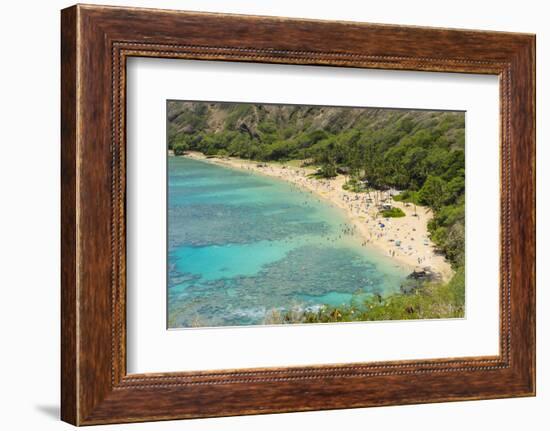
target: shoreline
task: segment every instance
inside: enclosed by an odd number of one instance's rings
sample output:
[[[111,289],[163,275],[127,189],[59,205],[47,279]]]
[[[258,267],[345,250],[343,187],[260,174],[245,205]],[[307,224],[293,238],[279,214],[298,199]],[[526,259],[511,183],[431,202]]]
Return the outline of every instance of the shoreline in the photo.
[[[281,179],[313,193],[344,211],[350,222],[361,236],[363,246],[372,246],[388,258],[403,266],[411,272],[421,270],[429,267],[431,272],[440,276],[443,282],[448,282],[454,273],[449,263],[442,255],[436,253],[434,244],[430,240],[427,225],[432,217],[432,212],[426,207],[416,206],[416,216],[413,205],[395,201],[388,195],[385,202],[402,210],[407,216],[399,218],[385,218],[379,215],[379,210],[366,193],[357,193],[345,190],[341,187],[345,182],[345,176],[340,174],[336,178],[326,179],[307,178],[309,174],[314,173],[316,169],[305,167],[296,167],[278,163],[260,162],[230,157],[208,157],[199,152],[191,151],[180,157],[203,161],[221,166],[248,171],[267,176]]]

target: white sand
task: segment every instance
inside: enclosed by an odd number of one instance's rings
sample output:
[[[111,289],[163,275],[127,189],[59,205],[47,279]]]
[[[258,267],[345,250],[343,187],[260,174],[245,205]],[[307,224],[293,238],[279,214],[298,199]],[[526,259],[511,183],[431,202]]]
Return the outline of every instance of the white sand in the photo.
[[[345,191],[342,187],[346,179],[342,174],[332,179],[322,179],[308,178],[307,176],[316,170],[309,168],[297,167],[276,163],[263,163],[235,158],[225,158],[213,157],[209,158],[198,152],[188,152],[185,157],[209,162],[215,164],[254,172],[273,177],[279,178],[311,191],[324,198],[345,211],[348,217],[362,235],[362,241],[365,246],[371,245],[409,270],[428,267],[432,272],[440,274],[443,280],[447,281],[454,275],[450,265],[442,255],[436,254],[434,244],[430,241],[427,224],[434,214],[428,208],[416,205],[416,216],[414,206],[394,201],[388,194],[373,192],[369,194]],[[399,218],[384,218],[379,215],[379,208],[375,205],[383,200],[388,204],[403,210],[406,216]]]

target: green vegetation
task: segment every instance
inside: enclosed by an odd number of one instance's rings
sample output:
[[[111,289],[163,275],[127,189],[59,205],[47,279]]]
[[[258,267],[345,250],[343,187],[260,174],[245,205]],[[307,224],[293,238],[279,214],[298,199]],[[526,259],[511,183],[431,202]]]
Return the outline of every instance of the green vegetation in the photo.
[[[406,214],[399,208],[395,207],[392,207],[394,208],[382,210],[381,213],[382,216],[388,218],[394,218],[405,217]]]
[[[399,320],[420,319],[447,318],[464,317],[464,269],[459,269],[448,284],[429,283],[424,284],[409,294],[397,294],[385,298],[376,295],[363,299],[358,295],[349,304],[345,304],[339,307],[325,306],[315,311],[306,311],[295,309],[282,312],[271,312],[267,319],[269,323],[322,323],[360,321]]]
[[[174,151],[174,155],[178,156],[181,155],[185,154],[185,152],[189,150],[189,145],[186,140],[182,137],[172,144],[172,150]]]
[[[333,178],[337,176],[337,168],[335,164],[331,163],[325,163],[313,174],[311,174],[312,177],[317,178]]]
[[[413,297],[400,295],[370,304],[370,316],[378,306],[393,310],[402,309],[405,301],[414,311],[409,315],[417,316],[427,310],[436,311],[427,303],[442,299],[443,293],[459,284],[464,291],[463,277],[455,280],[464,270],[464,225],[465,155],[464,151],[465,117],[463,112],[444,112],[382,109],[260,105],[230,103],[168,102],[168,146],[177,155],[190,150],[199,151],[207,155],[225,155],[261,161],[298,161],[319,167],[314,176],[321,178],[331,178],[344,171],[347,179],[344,189],[356,192],[395,189],[402,191],[393,199],[407,203],[429,207],[434,216],[428,226],[432,240],[451,263],[457,275],[447,286],[428,286]],[[384,217],[402,217],[405,213],[397,208],[381,212]]]
[[[406,202],[408,203],[412,203],[416,205],[420,205],[420,203],[419,191],[406,190],[397,195],[393,196],[393,200],[398,201]]]
[[[348,181],[342,186],[344,190],[353,192],[358,193],[364,192],[367,191],[365,184],[356,178],[352,178]]]

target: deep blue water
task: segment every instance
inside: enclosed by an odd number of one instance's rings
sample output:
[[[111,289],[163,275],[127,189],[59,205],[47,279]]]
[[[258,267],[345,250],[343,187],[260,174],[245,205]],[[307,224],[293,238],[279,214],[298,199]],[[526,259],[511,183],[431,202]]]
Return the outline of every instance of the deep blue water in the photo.
[[[195,326],[229,326],[262,324],[267,313],[277,310],[314,308],[324,304],[339,305],[372,293],[384,295],[398,291],[406,273],[377,252],[360,246],[359,239],[344,233],[349,225],[343,212],[315,196],[284,181],[181,157],[168,157],[168,323],[171,328]]]

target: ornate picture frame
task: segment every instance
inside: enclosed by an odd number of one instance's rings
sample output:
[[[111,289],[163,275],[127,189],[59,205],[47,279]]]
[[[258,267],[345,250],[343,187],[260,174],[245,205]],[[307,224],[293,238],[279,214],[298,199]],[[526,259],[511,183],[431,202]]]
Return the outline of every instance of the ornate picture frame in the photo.
[[[523,34],[294,19],[82,5],[62,10],[61,43],[62,235],[61,418],[68,423],[83,425],[406,404],[528,396],[535,395],[535,35]],[[144,57],[301,65],[316,65],[376,69],[487,74],[499,76],[500,88],[501,215],[500,222],[500,352],[498,356],[262,368],[138,374],[126,372],[126,60],[131,57]]]

